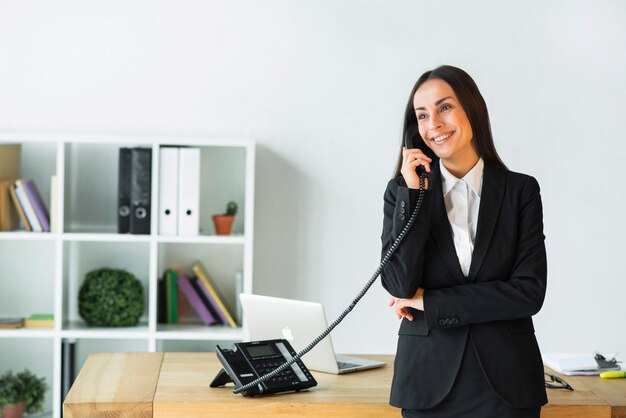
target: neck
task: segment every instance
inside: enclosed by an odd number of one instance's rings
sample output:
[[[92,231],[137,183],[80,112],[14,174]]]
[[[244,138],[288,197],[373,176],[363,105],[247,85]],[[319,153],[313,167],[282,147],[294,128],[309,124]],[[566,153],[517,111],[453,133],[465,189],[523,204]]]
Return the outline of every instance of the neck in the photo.
[[[475,153],[471,158],[455,159],[442,159],[442,162],[446,169],[453,175],[459,179],[463,178],[476,164],[480,157]]]

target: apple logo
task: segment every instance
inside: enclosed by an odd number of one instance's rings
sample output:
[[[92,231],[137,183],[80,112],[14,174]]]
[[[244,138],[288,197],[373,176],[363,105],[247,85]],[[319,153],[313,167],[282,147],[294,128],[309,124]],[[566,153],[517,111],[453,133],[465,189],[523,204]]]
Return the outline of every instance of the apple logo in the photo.
[[[290,326],[285,326],[282,330],[282,334],[284,338],[285,339],[291,342],[294,338],[292,332],[292,330],[288,327]]]

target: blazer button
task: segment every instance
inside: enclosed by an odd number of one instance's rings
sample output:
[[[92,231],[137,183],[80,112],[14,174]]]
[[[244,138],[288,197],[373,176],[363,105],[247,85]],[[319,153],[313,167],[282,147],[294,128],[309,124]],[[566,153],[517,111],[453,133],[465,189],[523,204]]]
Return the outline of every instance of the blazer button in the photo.
[[[438,321],[440,326],[444,326],[445,324],[445,320],[443,319],[441,319]]]
[[[400,216],[399,216],[402,221],[406,220],[405,219],[405,216],[401,214]]]
[[[406,208],[401,208],[400,213],[403,214],[404,214],[406,210],[404,209]]]
[[[401,201],[400,205],[401,205],[402,208],[404,208],[406,204],[405,201]]]
[[[452,324],[456,325],[459,322],[457,318],[453,318],[452,320]]]

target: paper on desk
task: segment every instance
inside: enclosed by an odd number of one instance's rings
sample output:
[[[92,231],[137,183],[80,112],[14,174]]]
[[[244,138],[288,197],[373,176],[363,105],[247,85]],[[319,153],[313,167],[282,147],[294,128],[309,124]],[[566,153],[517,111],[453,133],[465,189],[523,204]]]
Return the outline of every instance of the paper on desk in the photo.
[[[620,366],[609,368],[599,368],[597,363],[593,354],[569,353],[552,353],[550,354],[542,355],[544,364],[559,373],[567,375],[597,375],[605,371],[620,370]]]

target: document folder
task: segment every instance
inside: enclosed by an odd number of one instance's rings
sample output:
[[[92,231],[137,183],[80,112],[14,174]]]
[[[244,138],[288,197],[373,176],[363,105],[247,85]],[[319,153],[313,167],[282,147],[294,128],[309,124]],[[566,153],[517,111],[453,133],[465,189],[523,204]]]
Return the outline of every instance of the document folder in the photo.
[[[178,203],[179,201],[178,214],[178,235],[198,235],[199,231],[199,204],[200,182],[200,148],[180,148],[179,152]]]
[[[131,180],[130,187],[131,207],[130,230],[131,234],[150,234],[151,192],[151,148],[133,148],[131,151]]]
[[[159,206],[159,235],[178,235],[178,202],[179,148],[169,147],[165,147],[160,149]]]

